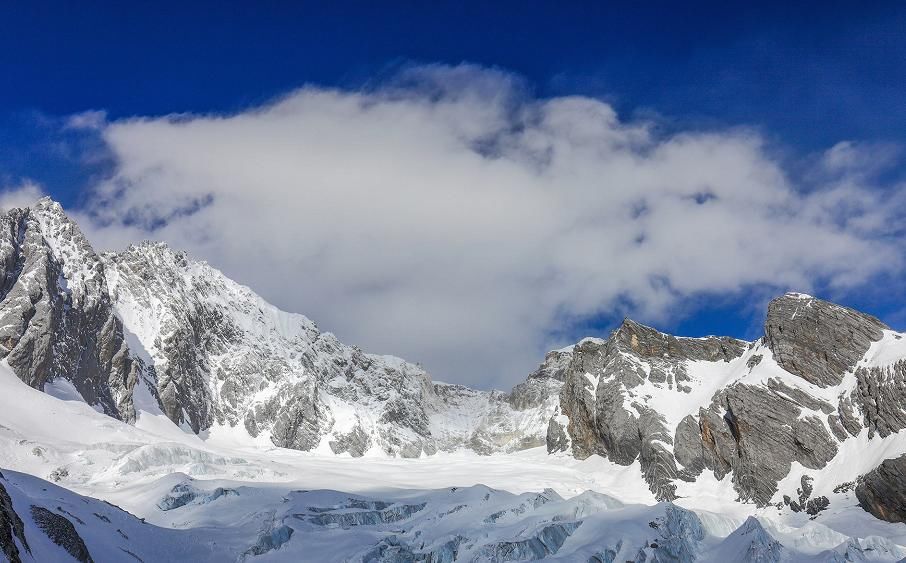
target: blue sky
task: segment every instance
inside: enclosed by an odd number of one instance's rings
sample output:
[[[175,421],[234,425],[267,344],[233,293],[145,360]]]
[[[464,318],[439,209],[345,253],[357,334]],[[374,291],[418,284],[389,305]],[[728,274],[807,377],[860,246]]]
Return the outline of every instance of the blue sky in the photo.
[[[259,108],[306,85],[332,92],[383,92],[414,67],[470,64],[481,71],[467,79],[490,72],[504,74],[508,94],[537,103],[578,95],[604,102],[626,124],[649,122],[656,138],[744,130],[759,138],[758,154],[782,170],[798,195],[826,189],[830,172],[817,170],[832,148],[845,141],[859,148],[859,171],[850,174],[880,202],[897,199],[905,170],[899,149],[906,140],[906,32],[906,4],[894,2],[701,3],[544,3],[399,3],[333,2],[291,3],[159,2],[139,7],[125,3],[91,2],[89,6],[50,2],[7,4],[0,8],[0,139],[0,184],[12,187],[30,180],[71,209],[98,216],[97,186],[114,178],[136,181],[123,172],[125,159],[152,148],[131,143],[126,126],[66,127],[70,116],[88,111],[105,111],[104,124],[125,124],[133,117],[150,119],[177,113],[198,116],[234,115]],[[758,337],[765,299],[789,285],[784,279],[770,285],[755,277],[742,277],[738,287],[679,282],[677,273],[661,297],[637,297],[623,290],[582,301],[551,304],[566,320],[547,329],[554,340],[607,331],[625,312],[684,335],[719,333],[745,337]],[[877,268],[867,280],[841,283],[838,270],[813,275],[811,291],[875,313],[898,327],[906,326],[903,298],[906,293],[899,268]],[[345,326],[355,310],[338,317],[309,300],[287,298],[287,291],[243,270],[188,233],[142,231],[183,244],[286,308],[300,309],[347,338],[373,349],[386,341]],[[859,230],[862,244],[897,247],[902,231],[875,228],[870,236]],[[413,344],[385,351],[412,356]],[[373,288],[386,282],[386,276],[361,282]],[[803,257],[791,256],[788,267],[794,269]],[[438,368],[444,376],[463,367]],[[816,269],[802,268],[806,278]]]

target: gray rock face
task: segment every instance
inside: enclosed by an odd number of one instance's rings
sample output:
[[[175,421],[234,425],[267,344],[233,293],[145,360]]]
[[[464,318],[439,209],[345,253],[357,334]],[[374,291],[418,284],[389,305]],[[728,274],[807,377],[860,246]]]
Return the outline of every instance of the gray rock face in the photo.
[[[544,360],[537,370],[533,372],[529,375],[529,379],[542,379],[547,378],[559,381],[565,381],[573,354],[574,347],[571,346],[563,349],[551,351],[547,353]]]
[[[70,381],[88,403],[100,407],[108,415],[128,421],[135,419],[131,393],[141,374],[141,364],[132,357],[125,342],[122,324],[114,314],[105,279],[104,265],[75,224],[66,217],[59,205],[46,198],[27,209],[13,209],[0,218],[0,352],[21,379],[39,390],[57,377]]]
[[[585,339],[574,347],[560,399],[560,411],[569,418],[568,431],[574,455],[582,459],[594,454],[602,455],[621,465],[628,465],[640,458],[644,477],[658,498],[668,500],[675,498],[675,487],[671,482],[680,474],[670,448],[674,443],[673,429],[666,426],[663,416],[644,402],[644,398],[636,395],[633,390],[644,385],[652,385],[669,393],[686,394],[690,392],[687,362],[699,360],[727,362],[740,356],[745,349],[745,343],[731,338],[675,338],[627,319],[607,340]],[[563,441],[558,435],[556,426],[550,427],[549,435],[558,441],[548,446],[550,451],[562,447]]]
[[[64,549],[75,559],[81,563],[92,563],[92,558],[83,540],[76,530],[73,524],[65,517],[39,506],[31,506],[31,512],[32,518],[37,525],[47,536],[50,540]]]
[[[390,453],[411,457],[435,451],[425,408],[434,401],[433,386],[424,370],[398,359],[366,354],[357,348],[344,345],[303,316],[283,313],[205,264],[193,262],[162,244],[146,243],[103,257],[112,275],[117,312],[125,319],[156,368],[162,410],[176,423],[187,423],[196,433],[217,424],[234,426],[242,423],[253,437],[267,431],[277,446],[306,450],[317,448],[324,437],[331,433],[330,446],[335,452],[361,455],[374,444]],[[339,402],[358,406],[346,429],[338,426],[332,405]],[[364,429],[362,420],[378,417],[378,425]],[[148,331],[147,324],[159,328]]]
[[[884,337],[885,325],[873,317],[808,296],[788,294],[770,302],[763,340],[751,343],[724,338],[676,338],[627,320],[607,340],[585,339],[573,347],[560,398],[559,416],[552,417],[548,427],[548,451],[561,451],[568,447],[580,459],[596,453],[624,466],[639,460],[645,479],[658,499],[674,499],[678,480],[694,480],[704,471],[711,471],[719,480],[730,473],[740,500],[767,505],[795,461],[810,469],[821,469],[837,454],[839,442],[856,435],[864,428],[883,437],[906,427],[906,412],[901,407],[906,397],[906,361],[879,367],[857,366],[873,343]],[[665,417],[665,410],[687,401],[684,396],[700,394],[702,388],[709,389],[710,400],[692,406],[677,420],[675,412]],[[853,390],[844,390],[832,405],[820,389],[841,384],[846,373],[855,373],[857,384]],[[690,368],[709,361],[711,366],[693,380]],[[705,377],[725,377],[727,381],[714,386]],[[812,499],[815,512],[823,501]]]
[[[794,461],[812,469],[820,469],[837,454],[837,442],[827,431],[819,418],[812,416],[800,417],[802,406],[775,390],[783,387],[769,381],[768,388],[737,384],[720,391],[709,408],[700,410],[698,428],[691,417],[677,430],[676,460],[696,475],[704,468],[712,470],[719,479],[732,471],[733,482],[741,500],[766,505],[777,490],[776,483],[787,475]]]
[[[844,373],[851,370],[868,349],[871,343],[881,339],[882,331],[889,328],[876,318],[845,307],[810,297],[796,294],[787,294],[774,300],[769,304],[765,329],[765,339],[779,365],[788,371],[822,387],[839,384]]]
[[[866,368],[860,368],[856,370],[857,387],[852,393],[848,403],[857,405],[862,414],[864,426],[868,428],[870,438],[877,434],[884,438],[906,427],[906,410],[902,409],[906,402],[906,358],[890,366]],[[848,421],[853,430],[858,430],[856,421]],[[847,412],[852,412],[852,408],[847,408]],[[850,418],[855,418],[855,414],[850,414]]]
[[[216,425],[243,426],[251,436],[267,435],[275,445],[308,451],[321,448],[358,457],[373,449],[408,458],[466,447],[485,455],[545,445],[549,452],[569,451],[579,459],[598,454],[624,466],[639,462],[643,476],[658,499],[675,499],[678,484],[710,471],[718,478],[730,475],[740,499],[767,505],[794,462],[819,470],[838,452],[838,444],[867,428],[870,436],[887,436],[906,427],[906,359],[885,364],[861,361],[876,340],[896,337],[875,317],[795,293],[771,301],[762,340],[750,343],[725,337],[678,338],[627,320],[606,339],[584,339],[576,345],[549,353],[537,370],[508,394],[434,382],[421,367],[393,357],[370,354],[344,344],[303,316],[284,313],[214,269],[160,243],[142,243],[119,253],[98,255],[57,203],[45,199],[26,209],[14,209],[0,216],[0,354],[24,382],[38,389],[61,378],[69,381],[87,402],[122,420],[135,420],[134,392],[142,385],[172,421],[200,433]],[[797,503],[819,510],[820,498]]]
[[[898,458],[885,460],[882,464],[864,476],[860,481],[855,490],[856,496],[863,508],[878,518],[891,522],[906,522],[906,455]]]
[[[24,533],[24,523],[15,511],[9,494],[6,490],[2,483],[0,483],[0,550],[7,560],[11,563],[21,563],[19,547],[17,543],[23,547],[27,552],[30,549]],[[2,480],[2,475],[0,475],[0,480]]]

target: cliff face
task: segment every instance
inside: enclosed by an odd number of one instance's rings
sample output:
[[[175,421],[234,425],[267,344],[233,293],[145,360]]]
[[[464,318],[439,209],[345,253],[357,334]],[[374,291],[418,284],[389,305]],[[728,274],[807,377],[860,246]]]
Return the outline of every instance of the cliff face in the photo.
[[[559,413],[550,421],[548,446],[551,451],[568,448],[580,459],[596,453],[624,466],[639,461],[645,479],[658,498],[675,499],[677,482],[695,480],[706,470],[719,479],[730,474],[740,500],[769,504],[777,491],[777,483],[788,475],[794,463],[819,471],[836,455],[841,443],[866,429],[869,435],[888,435],[906,427],[903,408],[904,374],[900,336],[874,317],[809,296],[790,293],[774,300],[769,304],[764,337],[753,343],[715,337],[693,339],[672,337],[628,320],[605,340],[586,339],[577,344],[565,373]]]
[[[122,324],[116,315],[106,282],[105,266],[75,224],[67,218],[57,203],[44,198],[30,209],[15,209],[0,217],[0,297],[0,354],[23,381],[38,389],[58,378],[69,380],[86,401],[114,417],[129,421],[135,419],[132,392],[142,372],[142,365],[134,359],[125,342]]]

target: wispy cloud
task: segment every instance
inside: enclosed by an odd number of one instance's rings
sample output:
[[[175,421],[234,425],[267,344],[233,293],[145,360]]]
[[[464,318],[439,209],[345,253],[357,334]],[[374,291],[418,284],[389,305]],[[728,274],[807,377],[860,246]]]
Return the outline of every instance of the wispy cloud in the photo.
[[[5,211],[13,208],[22,207],[28,207],[38,199],[46,195],[40,185],[29,180],[25,180],[16,184],[4,186],[0,190],[0,211]]]
[[[585,97],[533,98],[517,76],[470,66],[408,69],[399,79],[364,92],[305,87],[265,106],[230,115],[186,115],[106,121],[103,115],[91,117],[116,160],[115,174],[97,188],[87,208],[92,238],[113,247],[138,238],[162,238],[216,265],[286,309],[303,312],[353,344],[423,362],[438,378],[473,384],[505,386],[523,378],[549,344],[548,335],[569,323],[626,305],[650,319],[666,313],[682,299],[708,292],[738,292],[755,286],[855,288],[877,275],[898,272],[903,268],[902,241],[889,230],[902,208],[902,189],[885,202],[865,182],[871,157],[850,144],[833,147],[817,166],[826,168],[831,182],[806,192],[794,185],[757,133],[744,129],[659,135],[655,122],[621,120],[609,104]]]

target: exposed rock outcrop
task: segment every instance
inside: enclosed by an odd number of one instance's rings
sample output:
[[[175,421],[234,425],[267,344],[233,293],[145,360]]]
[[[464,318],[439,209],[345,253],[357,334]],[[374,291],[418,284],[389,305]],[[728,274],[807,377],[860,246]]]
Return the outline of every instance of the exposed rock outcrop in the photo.
[[[799,376],[810,382],[823,387],[840,384],[844,373],[852,369],[865,353],[873,341],[880,340],[887,326],[876,318],[855,310],[800,294],[789,293],[770,302],[765,325],[765,339],[778,364],[791,373]]]
[[[75,559],[81,563],[92,563],[93,560],[83,540],[76,530],[74,525],[65,517],[40,506],[31,506],[31,512],[32,518],[36,524],[47,536],[50,540],[64,549]]]
[[[837,454],[839,442],[858,434],[865,426],[882,437],[906,427],[906,411],[900,407],[906,397],[906,360],[886,367],[859,364],[872,345],[883,338],[888,327],[873,317],[802,294],[787,294],[770,302],[763,339],[751,343],[725,338],[676,338],[627,320],[605,340],[586,338],[573,347],[561,394],[559,411],[548,425],[548,451],[562,451],[568,443],[577,458],[598,454],[624,466],[639,461],[644,477],[658,499],[674,499],[678,480],[694,480],[706,469],[720,479],[730,474],[740,500],[767,505],[794,462],[810,469],[821,469]],[[843,390],[831,405],[823,388],[842,384],[845,373],[855,373],[856,386]],[[812,508],[817,511],[822,501],[815,499]]]
[[[59,205],[45,197],[30,208],[10,210],[0,218],[0,358],[5,358],[18,376],[29,385],[38,389],[58,378],[68,380],[87,402],[100,408],[108,415],[129,421],[135,418],[131,392],[140,378],[141,365],[134,360],[125,341],[122,324],[115,314],[106,283],[105,266],[76,225],[63,212]]]
[[[0,484],[0,552],[12,563],[21,563],[20,552],[20,545],[26,552],[30,549],[24,533],[24,523],[13,507],[12,499],[1,481]],[[4,480],[2,474],[0,474],[0,481]]]
[[[811,469],[820,469],[837,454],[837,442],[828,432],[820,419],[815,416],[801,416],[801,405],[775,392],[770,383],[768,387],[761,387],[739,384],[733,385],[719,392],[708,409],[700,409],[697,429],[693,417],[687,417],[677,432],[675,453],[678,462],[696,475],[703,468],[711,469],[719,479],[731,471],[734,484],[741,500],[767,505],[777,490],[776,484],[789,473],[793,461]]]
[[[670,482],[680,475],[671,448],[674,444],[674,432],[667,425],[663,415],[646,403],[645,395],[650,388],[670,394],[688,394],[692,391],[687,365],[689,361],[727,362],[741,356],[747,343],[729,338],[676,338],[627,319],[607,340],[585,338],[575,346],[560,397],[560,410],[569,420],[568,431],[574,455],[582,459],[596,453],[622,465],[629,465],[639,458],[646,480],[659,499],[675,499],[675,486]],[[548,434],[559,439],[555,425]]]
[[[855,490],[856,496],[863,508],[878,518],[891,522],[906,522],[906,455],[898,458],[886,460],[879,466],[862,477]]]

